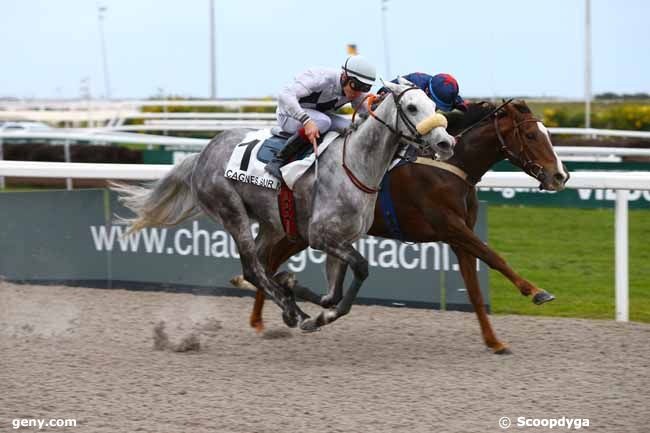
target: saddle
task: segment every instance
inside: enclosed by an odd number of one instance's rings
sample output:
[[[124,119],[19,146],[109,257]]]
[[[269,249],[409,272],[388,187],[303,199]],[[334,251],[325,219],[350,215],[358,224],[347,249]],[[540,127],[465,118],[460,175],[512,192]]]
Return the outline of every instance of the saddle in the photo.
[[[275,156],[284,146],[286,142],[292,135],[277,127],[272,127],[271,132],[272,136],[266,139],[262,144],[257,154],[257,159],[263,163],[269,163]],[[303,159],[313,153],[313,150],[310,146],[307,150],[297,155],[294,160],[298,160]],[[323,141],[324,134],[318,140],[318,145]]]

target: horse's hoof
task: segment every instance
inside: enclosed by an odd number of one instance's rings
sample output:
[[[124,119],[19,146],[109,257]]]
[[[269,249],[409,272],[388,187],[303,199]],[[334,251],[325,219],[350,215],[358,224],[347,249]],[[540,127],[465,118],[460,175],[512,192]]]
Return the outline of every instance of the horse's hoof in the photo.
[[[286,312],[283,312],[282,315],[283,320],[286,325],[291,328],[295,328],[298,324],[298,320],[296,314],[290,315]]]
[[[254,286],[243,277],[243,275],[239,275],[234,277],[230,280],[231,285],[235,287],[240,289],[256,291],[258,289]]]
[[[319,315],[314,318],[310,318],[306,320],[301,321],[300,325],[300,329],[306,332],[313,332],[319,330],[321,326],[325,324],[323,311]]]
[[[312,319],[310,318],[300,323],[300,329],[304,332],[308,333],[315,332],[320,330],[320,328],[317,323],[317,319]]]
[[[258,334],[263,332],[265,328],[265,327],[262,321],[259,321],[251,325]]]
[[[537,293],[536,293],[533,298],[533,303],[537,305],[540,305],[547,302],[553,301],[555,298],[553,295],[545,291],[541,291]]]
[[[331,308],[335,306],[336,306],[336,304],[333,299],[333,298],[325,296],[324,295],[321,299],[320,304],[321,307],[326,308]]]
[[[506,345],[500,344],[498,347],[492,348],[493,352],[493,354],[500,355],[508,355],[512,354],[512,352]]]

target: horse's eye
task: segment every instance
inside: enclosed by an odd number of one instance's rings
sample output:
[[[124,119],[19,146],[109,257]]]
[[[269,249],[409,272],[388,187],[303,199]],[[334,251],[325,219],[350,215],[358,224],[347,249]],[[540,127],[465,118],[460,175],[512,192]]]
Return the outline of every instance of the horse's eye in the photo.
[[[533,140],[534,140],[536,136],[535,133],[530,132],[532,133],[527,133],[526,136],[528,139]]]
[[[407,106],[407,110],[411,113],[416,113],[417,111],[417,107],[415,105],[411,104],[410,104],[408,105]]]

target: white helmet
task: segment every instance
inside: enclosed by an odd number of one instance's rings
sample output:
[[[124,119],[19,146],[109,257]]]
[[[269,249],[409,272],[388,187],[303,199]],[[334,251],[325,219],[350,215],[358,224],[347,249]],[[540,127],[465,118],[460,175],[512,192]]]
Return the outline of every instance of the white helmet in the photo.
[[[342,67],[343,71],[347,73],[348,77],[354,78],[363,83],[371,86],[374,84],[376,77],[376,71],[375,66],[371,64],[368,60],[361,56],[349,56]]]

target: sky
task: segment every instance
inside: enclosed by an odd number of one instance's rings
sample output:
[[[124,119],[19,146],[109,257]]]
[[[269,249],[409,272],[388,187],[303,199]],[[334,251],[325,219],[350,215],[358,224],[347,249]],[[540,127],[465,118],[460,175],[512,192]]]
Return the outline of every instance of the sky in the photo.
[[[339,67],[346,58],[346,45],[356,44],[360,53],[376,64],[379,76],[387,80],[409,72],[450,73],[458,79],[463,96],[505,97],[510,96],[578,98],[584,97],[585,0],[451,0],[386,0],[387,61],[382,30],[382,0],[215,0],[217,96],[222,98],[275,96],[300,71],[313,66]],[[87,79],[93,99],[106,96],[97,7],[106,6],[104,25],[111,98],[119,99],[172,95],[191,97],[210,97],[209,22],[209,0],[0,0],[0,41],[2,48],[0,72],[0,97],[35,98],[80,98],[83,79]],[[592,36],[592,92],[650,93],[650,0],[591,0]]]

